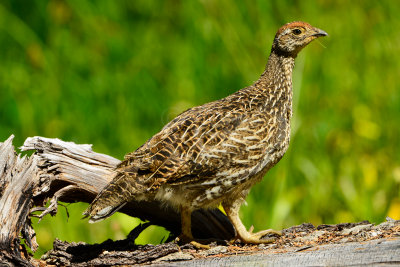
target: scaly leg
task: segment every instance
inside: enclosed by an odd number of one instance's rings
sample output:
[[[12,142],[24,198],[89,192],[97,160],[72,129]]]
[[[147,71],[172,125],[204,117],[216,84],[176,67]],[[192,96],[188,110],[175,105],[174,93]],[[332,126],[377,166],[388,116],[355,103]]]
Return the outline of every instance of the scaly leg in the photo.
[[[252,233],[252,229],[250,232],[246,230],[245,226],[244,226],[239,217],[239,213],[240,207],[244,199],[240,198],[232,203],[226,204],[228,203],[223,203],[223,207],[229,219],[233,225],[236,231],[236,237],[245,243],[257,244],[264,243],[270,243],[275,241],[275,238],[261,239],[265,235],[272,233],[276,234],[280,236],[282,232],[278,231],[272,230],[271,229],[262,231],[256,233]]]
[[[181,221],[182,231],[179,237],[179,240],[186,243],[192,241],[193,239],[192,233],[191,230],[191,211],[189,208],[185,207],[181,207]]]
[[[181,219],[182,231],[179,237],[178,236],[178,241],[185,243],[189,243],[189,242],[194,246],[199,249],[209,249],[210,247],[211,246],[201,244],[198,242],[194,241],[191,230],[191,215],[192,211],[189,208],[185,207],[181,207]]]

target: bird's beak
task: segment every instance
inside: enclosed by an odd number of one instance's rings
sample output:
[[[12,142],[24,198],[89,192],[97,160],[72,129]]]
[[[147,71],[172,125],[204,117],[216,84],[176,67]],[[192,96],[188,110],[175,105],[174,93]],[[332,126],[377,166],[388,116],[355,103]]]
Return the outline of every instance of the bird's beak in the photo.
[[[328,34],[324,31],[320,29],[316,28],[314,28],[315,32],[316,33],[312,34],[312,36],[319,37],[328,36]]]

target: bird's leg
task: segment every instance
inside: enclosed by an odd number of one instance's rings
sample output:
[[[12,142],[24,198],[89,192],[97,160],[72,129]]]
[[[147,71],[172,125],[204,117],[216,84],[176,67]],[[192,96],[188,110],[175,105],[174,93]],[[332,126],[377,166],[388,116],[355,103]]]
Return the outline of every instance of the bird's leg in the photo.
[[[243,199],[238,199],[234,202],[229,204],[223,203],[223,207],[229,219],[233,225],[236,231],[236,237],[245,243],[257,244],[264,243],[270,243],[276,240],[274,239],[276,238],[260,239],[266,235],[272,233],[280,236],[282,232],[269,229],[261,231],[256,233],[252,233],[252,228],[251,231],[247,231],[245,227],[241,221],[239,217],[239,212],[241,204],[243,201]]]
[[[180,212],[181,210],[181,223],[182,231],[179,237],[179,240],[183,242],[189,242],[193,240],[193,238],[191,230],[191,211],[189,208],[185,207],[181,207]]]
[[[210,247],[211,246],[201,244],[198,242],[194,241],[194,239],[191,230],[191,215],[192,211],[187,207],[185,207],[181,206],[181,221],[182,231],[178,238],[178,241],[184,243],[189,243],[189,242],[194,246],[199,249],[209,249]]]

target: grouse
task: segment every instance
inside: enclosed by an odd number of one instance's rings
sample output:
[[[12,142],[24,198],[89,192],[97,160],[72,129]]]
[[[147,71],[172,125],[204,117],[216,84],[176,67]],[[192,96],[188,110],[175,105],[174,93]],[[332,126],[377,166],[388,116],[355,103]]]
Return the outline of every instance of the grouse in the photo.
[[[124,160],[116,167],[113,179],[96,197],[84,214],[90,217],[89,222],[96,222],[110,216],[131,200],[158,200],[179,210],[181,214],[182,231],[180,237],[185,242],[192,241],[191,224],[191,214],[195,209],[217,207],[221,204],[236,231],[236,238],[245,243],[266,243],[272,240],[260,238],[273,230],[267,230],[256,233],[247,230],[239,218],[239,210],[252,186],[261,180],[266,173],[281,159],[289,146],[290,134],[290,122],[292,114],[292,72],[297,54],[313,40],[327,35],[327,33],[304,22],[296,21],[282,26],[276,33],[266,68],[259,79],[252,85],[222,99],[189,109],[179,115],[135,151],[126,155]]]

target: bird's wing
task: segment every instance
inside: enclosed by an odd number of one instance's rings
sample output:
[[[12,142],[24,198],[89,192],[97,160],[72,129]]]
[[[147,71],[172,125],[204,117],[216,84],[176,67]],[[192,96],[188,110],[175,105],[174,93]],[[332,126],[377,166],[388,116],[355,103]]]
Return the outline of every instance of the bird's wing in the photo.
[[[248,167],[256,166],[276,143],[272,139],[276,137],[276,123],[274,117],[265,112],[257,111],[247,112],[236,105],[217,105],[211,104],[194,108],[185,112],[169,123],[157,134],[150,139],[136,151],[127,155],[124,161],[119,165],[118,172],[137,173],[135,179],[144,179],[139,183],[148,185],[149,190],[157,190],[163,183],[174,184],[205,184],[216,182],[216,177],[226,177],[219,180],[229,179],[230,175],[245,176],[252,175]]]

